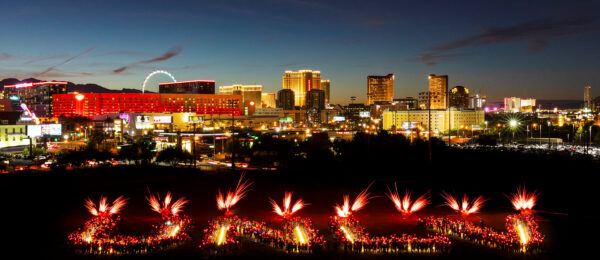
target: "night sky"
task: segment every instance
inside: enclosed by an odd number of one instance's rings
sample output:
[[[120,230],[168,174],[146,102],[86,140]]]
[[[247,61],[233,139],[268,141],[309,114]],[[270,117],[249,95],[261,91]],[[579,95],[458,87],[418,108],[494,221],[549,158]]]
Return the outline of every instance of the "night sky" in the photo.
[[[95,83],[112,89],[139,88],[147,73],[158,68],[171,72],[178,80],[215,79],[218,85],[238,83],[247,84],[262,84],[266,93],[280,90],[283,70],[309,69],[320,70],[323,78],[331,79],[331,95],[334,103],[348,103],[351,96],[357,96],[360,103],[366,100],[366,75],[395,74],[395,97],[415,96],[428,88],[427,74],[448,74],[450,86],[465,85],[475,94],[479,89],[493,102],[507,96],[534,97],[540,99],[582,99],[584,85],[592,85],[592,96],[600,96],[600,1],[588,1],[323,1],[294,0],[288,1],[104,1],[4,1],[0,7],[3,17],[0,27],[0,78],[14,77],[21,79],[32,77],[48,80],[68,80],[77,83]],[[167,76],[157,76],[148,90],[158,90],[157,83],[168,81]]]

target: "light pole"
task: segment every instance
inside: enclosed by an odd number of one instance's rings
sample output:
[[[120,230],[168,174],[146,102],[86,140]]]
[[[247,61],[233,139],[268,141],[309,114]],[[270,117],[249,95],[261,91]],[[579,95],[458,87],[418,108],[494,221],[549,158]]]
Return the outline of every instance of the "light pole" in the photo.
[[[550,121],[546,122],[548,123],[548,148],[551,149],[551,140],[550,133],[551,127],[551,123]]]

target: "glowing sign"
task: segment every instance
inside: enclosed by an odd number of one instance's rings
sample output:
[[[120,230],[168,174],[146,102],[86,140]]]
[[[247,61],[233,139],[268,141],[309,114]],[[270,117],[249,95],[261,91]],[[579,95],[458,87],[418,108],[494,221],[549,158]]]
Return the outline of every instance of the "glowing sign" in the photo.
[[[368,111],[361,111],[360,110],[359,115],[361,118],[366,118],[370,117],[370,112]]]
[[[58,136],[62,135],[62,125],[60,124],[43,124],[41,125],[27,125],[27,135],[30,137],[51,136]]]
[[[418,127],[419,123],[417,122],[402,122],[402,124],[401,128],[405,130],[409,130],[416,129]]]
[[[293,117],[283,117],[279,119],[279,122],[284,123],[292,123],[294,122]]]
[[[203,122],[203,118],[200,116],[189,116],[188,118],[188,122],[191,123],[201,123]]]
[[[334,116],[333,119],[334,122],[341,122],[346,121],[346,118],[343,116]]]
[[[79,101],[83,100],[85,96],[81,94],[77,94],[75,97],[77,101]]]
[[[8,98],[12,101],[17,101],[21,99],[17,96],[13,95]]]
[[[130,123],[130,119],[129,114],[124,113],[120,113],[122,114],[119,114],[119,119],[120,119],[124,120],[128,125]]]

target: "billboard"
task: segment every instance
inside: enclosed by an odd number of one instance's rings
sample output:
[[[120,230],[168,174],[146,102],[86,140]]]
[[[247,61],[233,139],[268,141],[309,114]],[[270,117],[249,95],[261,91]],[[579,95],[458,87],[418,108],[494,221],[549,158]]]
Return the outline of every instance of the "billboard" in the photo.
[[[369,118],[370,116],[370,111],[360,111],[359,114],[360,117],[363,118]]]
[[[157,124],[168,124],[172,123],[172,117],[170,116],[153,116],[153,122]]]
[[[279,119],[279,122],[284,123],[292,123],[294,122],[293,117],[283,117]]]
[[[346,121],[346,118],[343,116],[334,116],[333,119],[334,122],[341,122]]]
[[[402,129],[407,130],[411,130],[417,128],[419,124],[419,122],[402,122]]]
[[[27,125],[27,135],[30,137],[51,136],[58,136],[62,135],[62,125],[60,124],[42,124],[40,125]]]

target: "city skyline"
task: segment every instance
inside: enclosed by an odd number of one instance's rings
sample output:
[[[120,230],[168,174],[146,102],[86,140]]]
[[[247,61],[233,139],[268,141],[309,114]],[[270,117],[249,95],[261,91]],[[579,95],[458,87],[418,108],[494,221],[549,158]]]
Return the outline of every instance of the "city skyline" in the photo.
[[[352,96],[358,97],[356,103],[366,103],[366,76],[394,74],[394,98],[416,97],[419,92],[427,90],[429,74],[448,75],[448,87],[462,85],[477,93],[480,89],[493,103],[514,96],[554,99],[583,100],[583,87],[590,85],[593,98],[595,86],[600,85],[600,63],[596,57],[600,26],[592,12],[597,5],[591,1],[578,3],[542,2],[545,10],[539,10],[539,3],[486,3],[485,9],[475,6],[453,6],[448,3],[427,4],[371,3],[310,2],[297,0],[284,2],[259,1],[250,3],[234,1],[225,3],[172,3],[150,2],[142,6],[138,3],[112,3],[76,3],[69,1],[46,3],[8,3],[5,9],[11,11],[0,28],[20,44],[4,44],[0,50],[0,77],[21,79],[33,77],[43,80],[66,80],[78,83],[95,83],[111,89],[140,88],[144,77],[154,69],[168,70],[179,80],[214,79],[217,85],[248,84],[262,84],[265,92],[275,93],[282,89],[281,76],[284,71],[307,69],[321,71],[323,79],[331,79],[331,103],[347,104]],[[158,91],[158,82],[167,82],[168,78],[157,76],[149,86],[149,91]]]

